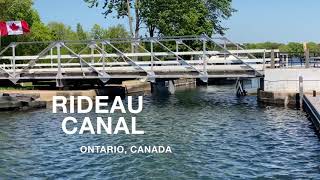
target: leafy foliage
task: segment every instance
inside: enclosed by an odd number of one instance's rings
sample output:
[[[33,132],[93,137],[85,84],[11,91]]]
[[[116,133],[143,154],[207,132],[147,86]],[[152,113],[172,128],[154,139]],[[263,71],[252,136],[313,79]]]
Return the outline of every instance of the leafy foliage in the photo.
[[[125,26],[119,25],[111,27],[106,30],[104,35],[104,39],[119,38],[129,38],[130,36],[128,32],[124,27]]]
[[[302,53],[304,52],[303,47],[304,46],[300,43],[292,42],[288,43],[287,45],[283,45],[279,47],[280,51],[284,52],[293,53]]]
[[[88,39],[88,35],[87,34],[83,29],[82,25],[79,23],[78,22],[76,30],[77,36],[79,40],[87,40]]]
[[[307,43],[307,47],[308,47],[310,52],[319,54],[320,52],[320,45],[316,43],[312,42],[308,42],[310,43]]]
[[[0,5],[1,9],[0,14],[0,20],[3,21],[15,20],[19,19],[23,19],[25,20],[32,26],[34,22],[38,22],[41,20],[40,19],[37,12],[32,8],[33,2],[33,0],[0,0]]]
[[[294,42],[290,42],[287,44],[277,43],[269,42],[266,42],[262,43],[246,43],[244,44],[246,48],[251,49],[278,49],[282,52],[289,53],[295,55],[300,55],[304,53],[303,44],[301,43]],[[306,44],[310,52],[313,53],[319,54],[320,52],[320,45],[314,42],[310,42]]]
[[[95,23],[91,30],[91,33],[90,34],[92,39],[97,39],[95,40],[102,39],[103,39],[105,32],[105,31],[100,25],[96,24]]]
[[[246,48],[251,49],[278,49],[283,45],[285,44],[270,42],[265,42],[263,43],[248,43],[244,44]]]
[[[150,36],[153,37],[157,31],[161,35],[169,36],[174,35],[198,35],[204,33],[210,35],[213,33],[223,34],[226,29],[221,25],[221,20],[229,18],[235,10],[231,6],[231,0],[194,0],[190,1],[182,0],[105,0],[101,1],[97,0],[83,0],[86,2],[92,7],[99,7],[103,2],[102,8],[105,9],[104,15],[107,17],[115,11],[118,18],[128,16],[130,17],[127,4],[129,3],[130,7],[135,9],[136,31],[140,28],[140,23],[144,23],[148,28]]]
[[[28,41],[39,41],[41,42],[46,41],[50,41],[52,40],[52,36],[50,30],[46,25],[41,22],[35,22],[31,28],[31,32],[29,34],[22,36],[19,37],[19,40],[27,42]],[[21,55],[25,55],[36,54],[40,52],[41,50],[45,48],[46,44],[40,44],[36,46],[34,45],[25,46],[21,47],[22,46],[17,46],[17,52]]]
[[[105,16],[106,17],[111,14],[112,14],[115,10],[117,14],[117,18],[120,18],[128,15],[127,10],[127,0],[105,0],[101,2],[102,1],[96,0],[83,0],[88,3],[91,8],[94,7],[100,7],[98,6],[102,4],[102,8],[105,9],[105,12],[103,13]],[[129,0],[130,2],[128,3],[132,3],[133,0]]]
[[[154,36],[154,31],[157,30],[159,34],[168,36],[187,35],[194,35],[206,33],[207,34],[212,34],[214,25],[212,21],[208,17],[209,12],[204,3],[201,3],[200,0],[191,1],[177,0],[170,1],[166,0],[158,0],[156,1],[151,1],[144,3],[150,7],[145,7],[141,8],[141,14],[143,19],[149,28],[150,36]]]
[[[22,0],[24,1],[16,0],[0,0],[0,8],[1,6],[0,15],[0,21],[4,21],[21,20],[21,19],[26,20],[31,27],[32,27],[35,22],[37,24],[40,23],[40,18],[37,12],[32,8],[33,2],[33,0]],[[20,36],[9,36],[7,37],[1,38],[1,46],[5,46],[11,43],[12,42],[28,40],[24,37]]]
[[[51,33],[53,41],[54,40],[77,40],[78,38],[77,33],[73,31],[72,30],[70,26],[67,26],[62,23],[56,22],[50,22],[48,25],[48,27]]]

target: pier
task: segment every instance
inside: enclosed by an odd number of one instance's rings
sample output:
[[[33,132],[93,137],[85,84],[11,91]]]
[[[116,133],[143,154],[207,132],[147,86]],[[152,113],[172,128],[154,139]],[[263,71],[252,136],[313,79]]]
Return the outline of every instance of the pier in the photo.
[[[319,97],[308,95],[304,95],[303,98],[303,107],[306,112],[307,112],[310,117],[310,118],[318,132],[320,132],[320,97],[318,96]]]

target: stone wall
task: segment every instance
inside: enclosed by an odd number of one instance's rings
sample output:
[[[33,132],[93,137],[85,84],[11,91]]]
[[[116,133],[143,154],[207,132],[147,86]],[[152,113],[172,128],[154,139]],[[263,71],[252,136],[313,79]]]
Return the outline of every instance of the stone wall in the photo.
[[[0,111],[7,110],[26,109],[30,109],[45,108],[47,104],[43,101],[38,101],[39,97],[39,95],[33,94],[32,95],[28,94],[13,94],[15,93],[10,94],[4,93],[0,93]]]
[[[313,90],[320,91],[320,68],[310,68],[308,69],[302,68],[298,69],[266,69],[265,72],[264,86],[264,90],[270,92],[279,92],[298,93],[299,91],[299,76],[303,76],[303,84],[304,92],[312,92]]]
[[[259,90],[258,93],[258,101],[266,104],[270,104],[274,105],[285,106],[295,107],[299,105],[299,94],[295,93],[288,93],[282,92],[284,93],[278,92],[270,92]]]

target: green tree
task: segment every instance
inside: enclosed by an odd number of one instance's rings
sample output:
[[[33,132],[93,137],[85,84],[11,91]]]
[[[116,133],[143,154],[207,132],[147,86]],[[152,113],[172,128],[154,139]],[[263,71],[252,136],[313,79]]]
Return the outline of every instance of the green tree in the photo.
[[[129,25],[131,38],[132,37],[137,37],[139,36],[140,24],[140,10],[139,12],[140,6],[140,0],[103,0],[102,3],[98,0],[83,0],[88,3],[91,8],[94,7],[99,7],[100,4],[103,4],[102,7],[105,11],[103,14],[107,17],[115,11],[118,19],[121,18],[127,17]],[[132,8],[134,8],[134,16],[133,18],[132,12]],[[133,22],[135,19],[135,27],[133,26]]]
[[[106,30],[105,29],[105,33],[103,37],[104,39],[121,38],[126,38],[130,37],[129,33],[122,25],[119,25],[110,27]],[[131,45],[129,44],[121,43],[123,44],[115,44],[115,46],[119,49],[123,51],[127,51],[130,50]],[[116,52],[115,50],[110,47],[109,46],[107,50],[110,52]]]
[[[39,22],[40,20],[39,16],[34,14],[37,14],[37,12],[32,8],[33,4],[33,0],[0,0],[0,5],[1,9],[0,14],[0,19],[1,21],[20,20],[24,20],[28,22],[30,26],[32,26],[34,22]]]
[[[87,40],[87,34],[83,29],[82,25],[79,23],[78,23],[76,28],[76,32],[79,40]]]
[[[261,43],[248,43],[244,44],[247,49],[278,49],[284,44],[279,43],[269,42],[265,42]]]
[[[221,19],[228,19],[232,14],[235,10],[231,6],[231,0],[224,0],[220,1],[212,0],[196,0],[192,1],[176,0],[155,0],[151,1],[147,0],[141,0],[141,17],[148,28],[150,36],[154,36],[155,31],[157,31],[163,35],[198,35],[204,33],[210,35],[213,33],[217,33],[222,34],[227,29],[221,26]]]
[[[195,0],[191,1],[179,0],[103,0],[104,4],[101,8],[105,9],[105,16],[111,15],[113,11],[117,11],[117,18],[128,16],[130,31],[133,37],[138,37],[140,26],[143,22],[147,27],[151,37],[155,35],[155,32],[159,32],[162,35],[190,35],[206,33],[210,36],[213,32],[223,34],[225,29],[221,24],[221,19],[228,19],[235,10],[231,6],[231,0]],[[91,5],[89,7],[99,7],[101,1],[97,0],[83,0]],[[132,20],[135,19],[135,35],[133,32]],[[134,18],[132,18],[131,11],[132,7],[134,10]]]
[[[222,26],[221,21],[222,19],[225,20],[231,17],[234,12],[236,12],[237,11],[233,8],[232,7],[232,0],[202,0],[202,1],[208,9],[209,11],[208,17],[214,25],[214,29],[216,33],[223,34],[226,29],[226,28]]]
[[[285,52],[289,53],[293,55],[299,56],[300,55],[304,52],[303,47],[304,46],[300,43],[292,42],[288,43],[287,45],[283,45],[279,47],[279,48],[281,52]]]
[[[114,26],[110,27],[106,30],[104,36],[102,37],[106,39],[117,38],[128,38],[130,36],[128,30],[127,32],[125,28],[123,27],[125,26],[120,25]]]
[[[72,30],[70,26],[67,26],[62,23],[56,22],[50,22],[48,25],[48,27],[52,35],[54,41],[55,40],[78,40],[77,34],[73,31]]]
[[[31,28],[31,32],[28,34],[24,36],[20,36],[20,40],[23,41],[30,41],[28,42],[38,41],[42,42],[51,41],[53,37],[52,36],[49,28],[44,24],[40,22],[35,22]],[[17,47],[17,51],[19,54],[20,55],[33,55],[37,54],[49,44],[45,43],[42,43],[44,44],[32,45],[22,45]]]
[[[320,53],[320,45],[316,43],[312,42],[308,42],[310,43],[307,43],[307,46],[310,52],[315,53]]]
[[[103,0],[102,7],[105,11],[103,14],[107,17],[115,11],[118,19],[121,18],[127,17],[128,19],[128,23],[130,31],[130,37],[134,38],[138,38],[141,24],[140,10],[140,6],[141,6],[140,0]],[[90,7],[99,7],[101,1],[99,0],[83,0],[88,3],[89,3]],[[131,45],[131,51],[134,52],[137,50],[137,46],[136,48],[135,45]],[[134,9],[134,14],[133,16],[132,9],[133,7]],[[135,21],[135,28],[133,25],[133,21]]]
[[[33,4],[33,0],[25,0],[21,1],[17,0],[0,0],[0,8],[1,6],[0,15],[0,21],[24,20],[28,23],[31,29],[34,23],[40,23],[40,18],[37,12],[37,11],[32,8]],[[23,36],[8,36],[6,37],[2,37],[1,40],[1,47],[6,46],[12,42],[23,41],[28,40]]]
[[[46,25],[41,22],[38,22],[34,23],[31,29],[31,32],[25,36],[28,41],[50,41],[52,40],[52,36],[50,30]]]
[[[65,41],[69,41],[78,40],[78,37],[77,33],[72,30],[71,27],[66,25],[62,23],[56,22],[50,22],[48,25],[49,30],[52,37],[52,40],[57,41],[61,40]],[[71,44],[67,43],[65,44],[76,52],[80,50],[84,46],[76,44]],[[62,48],[61,50],[61,54],[70,54],[70,53],[66,48]],[[56,49],[54,49],[54,53],[57,54]]]
[[[91,33],[90,34],[92,39],[97,39],[95,40],[99,39],[103,39],[105,34],[105,30],[99,25],[98,24],[94,24],[94,25],[91,30]]]
[[[189,35],[199,35],[205,33],[210,35],[213,33],[214,23],[210,20],[209,15],[209,10],[203,2],[202,0],[189,1],[179,0],[171,0],[173,1],[165,0],[157,0],[155,1],[150,1],[142,3],[141,14],[144,21],[147,25],[149,32],[149,34],[152,38],[154,35],[156,30],[162,35],[170,36]],[[150,6],[145,8],[144,5]]]

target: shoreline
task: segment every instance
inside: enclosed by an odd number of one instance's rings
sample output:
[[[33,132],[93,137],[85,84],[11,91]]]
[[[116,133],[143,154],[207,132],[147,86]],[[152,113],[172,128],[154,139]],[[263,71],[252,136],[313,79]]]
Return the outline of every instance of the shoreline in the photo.
[[[138,80],[133,80],[129,81],[125,81],[121,84],[117,85],[109,85],[104,87],[92,89],[84,90],[32,90],[10,89],[6,89],[0,90],[0,111],[12,110],[19,109],[35,109],[46,108],[52,101],[53,96],[63,96],[67,97],[72,96],[87,96],[93,99],[97,96],[108,96],[112,97],[119,96],[123,97],[132,94],[150,92],[153,90],[151,83],[146,82],[142,82]],[[174,81],[174,88],[196,87],[196,81],[187,79],[179,79]]]

